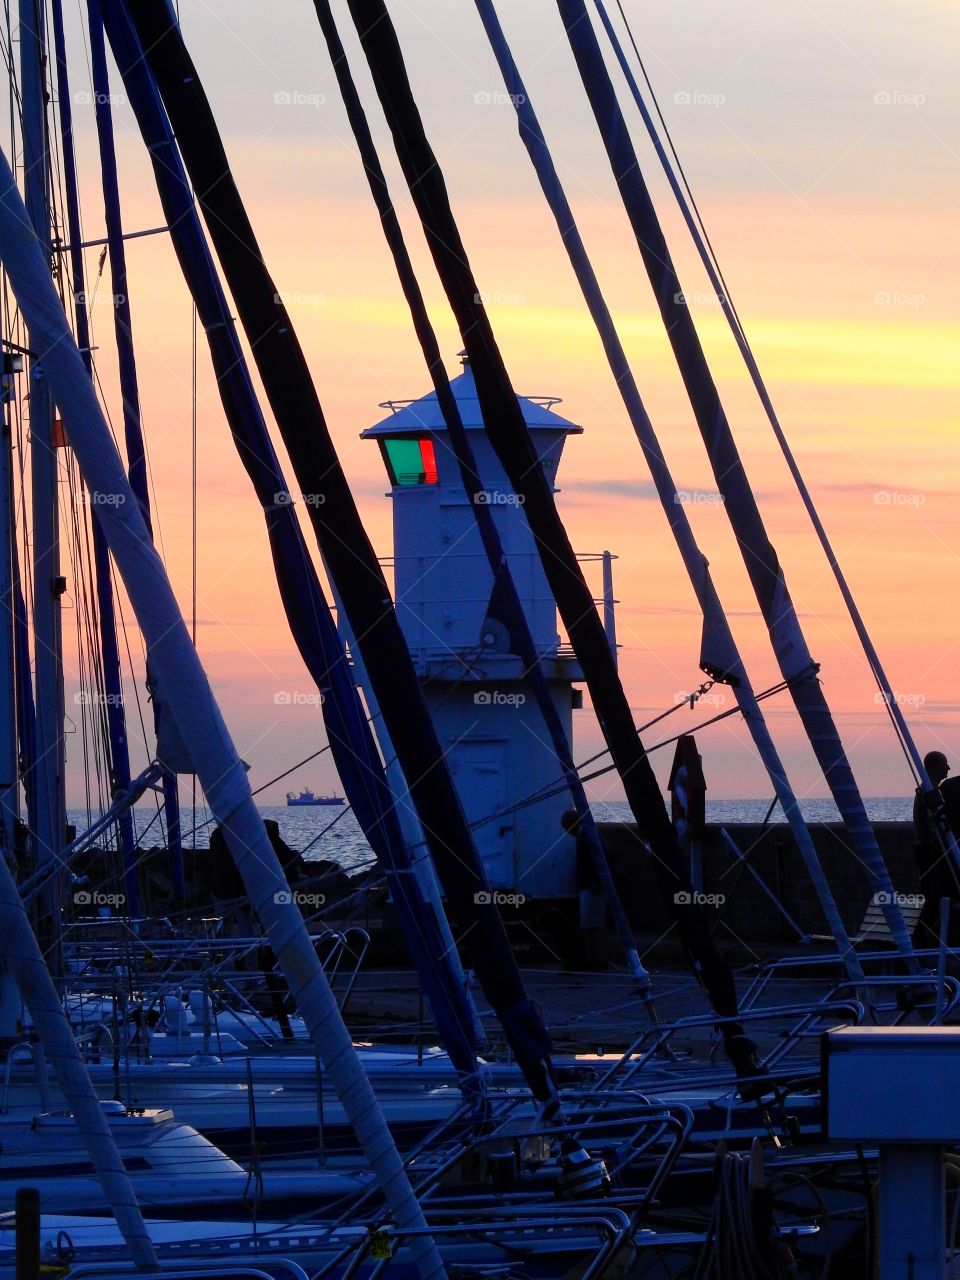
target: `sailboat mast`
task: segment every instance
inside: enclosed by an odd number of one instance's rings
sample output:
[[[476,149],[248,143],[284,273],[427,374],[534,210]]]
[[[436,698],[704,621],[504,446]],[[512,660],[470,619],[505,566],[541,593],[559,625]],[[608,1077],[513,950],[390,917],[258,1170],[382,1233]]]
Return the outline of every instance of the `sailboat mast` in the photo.
[[[65,836],[64,703],[60,598],[65,586],[60,574],[58,491],[58,461],[54,431],[54,403],[28,329],[27,345],[35,352],[29,358],[29,420],[30,426],[34,588],[34,650],[36,693],[36,826],[34,832],[36,862],[40,865],[56,857]],[[45,101],[46,55],[43,12],[38,0],[19,0],[23,154],[25,201],[30,223],[50,263],[49,169]],[[59,924],[60,886],[57,878],[52,876],[41,899],[41,944],[54,947]]]
[[[245,767],[230,736],[197,655],[162,562],[155,551],[116,448],[49,278],[43,249],[30,234],[29,219],[0,150],[0,258],[7,269],[18,303],[36,331],[39,350],[56,353],[48,362],[49,378],[70,433],[76,461],[89,488],[123,499],[104,506],[104,532],[163,689],[167,691],[171,715],[183,741],[190,744],[207,801],[221,826],[248,894],[306,1022],[317,1053],[351,1123],[387,1207],[402,1232],[409,1234],[411,1259],[422,1280],[445,1280],[446,1272],[394,1142],[340,1012],[299,909],[291,907],[287,881],[255,805]],[[0,867],[0,908],[4,899],[4,868]]]
[[[109,739],[110,782],[112,794],[129,790],[131,774],[113,591],[113,577],[107,544],[94,507],[91,518],[103,683]],[[54,0],[51,7],[52,31],[57,71],[57,84],[62,145],[65,205],[77,342],[88,373],[93,378],[93,361],[87,310],[78,185],[73,145],[73,126],[62,9],[62,0]],[[133,917],[139,914],[135,836],[132,813],[126,808],[117,820],[123,866],[127,913]]]
[[[7,363],[15,359],[13,353],[4,353],[3,393],[0,402],[0,859],[15,873],[17,819],[19,815],[19,790],[14,638],[15,586],[13,567],[15,551],[13,489],[13,463],[11,425],[6,403],[8,382],[12,382],[12,369],[7,373]],[[19,1000],[15,980],[5,962],[0,968],[0,1042],[15,1039],[18,1030]]]
[[[19,816],[19,799],[14,634],[14,585],[13,566],[14,544],[13,465],[11,429],[6,404],[0,406],[0,855],[12,865],[14,859],[16,822]],[[2,358],[5,364],[16,357],[5,352]]]

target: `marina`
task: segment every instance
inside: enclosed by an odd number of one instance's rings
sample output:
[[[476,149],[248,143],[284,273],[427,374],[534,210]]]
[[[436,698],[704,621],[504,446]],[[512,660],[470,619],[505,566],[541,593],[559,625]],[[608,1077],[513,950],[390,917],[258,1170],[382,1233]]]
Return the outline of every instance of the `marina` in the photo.
[[[875,176],[902,165],[914,227],[937,227],[954,165],[937,146],[957,105],[949,14],[644,12],[633,0],[5,0],[0,40],[10,89],[0,133],[0,1280],[948,1280],[960,1270],[960,782],[955,701],[955,285],[951,247],[906,232],[903,193]],[[872,315],[856,329],[836,299],[876,272]]]

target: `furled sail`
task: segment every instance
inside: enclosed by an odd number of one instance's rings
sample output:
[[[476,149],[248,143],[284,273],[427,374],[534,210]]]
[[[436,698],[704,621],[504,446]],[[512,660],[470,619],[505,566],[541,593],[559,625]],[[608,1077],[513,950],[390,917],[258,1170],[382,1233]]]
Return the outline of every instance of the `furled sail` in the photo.
[[[481,1085],[474,1044],[472,1011],[432,910],[409,871],[410,855],[402,835],[395,806],[333,617],[311,561],[288,487],[262,415],[236,328],[205,238],[170,126],[145,64],[135,32],[118,6],[109,2],[103,7],[110,41],[132,107],[150,155],[165,216],[175,250],[206,336],[228,425],[264,513],[281,599],[297,648],[323,696],[322,711],[332,755],[351,806],[381,865],[386,869],[398,916],[442,1039],[465,1088],[474,1094]]]
[[[347,0],[391,131],[404,175],[469,357],[488,435],[517,494],[540,551],[541,560],[571,642],[582,667],[604,735],[643,838],[649,843],[665,906],[717,1012],[727,1019],[722,1025],[730,1057],[746,1072],[752,1070],[753,1048],[736,1021],[737,997],[732,974],[713,943],[701,908],[694,900],[683,855],[652,769],[637,732],[602,623],[555,504],[552,489],[540,467],[498,347],[450,205],[440,165],[426,138],[391,19],[382,0]]]
[[[721,494],[769,633],[773,649],[821,769],[843,819],[854,851],[865,867],[892,936],[901,951],[910,954],[912,946],[895,893],[837,729],[817,676],[818,668],[811,655],[774,548],[768,536],[685,297],[608,72],[583,0],[557,0],[559,11],[615,177]]]
[[[628,921],[615,886],[600,837],[526,617],[490,506],[473,500],[471,506],[494,582],[488,615],[500,621],[510,636],[511,651],[519,655],[550,737],[551,744],[577,815],[579,834],[586,844],[613,918],[630,971],[638,978],[646,977]],[[370,188],[374,198],[447,429],[447,438],[458,465],[465,493],[471,498],[483,488],[475,459],[442,359],[440,349],[394,207],[380,160],[329,4],[324,0],[314,0],[318,16]]]
[[[532,162],[604,348],[608,363],[648,466],[661,504],[704,617],[700,666],[713,677],[729,684],[781,805],[814,886],[825,917],[850,976],[859,981],[863,975],[783,763],[770,734],[715,587],[706,558],[701,551],[661,447],[565,193],[532,102],[498,20],[493,0],[474,0],[517,115],[520,135]]]
[[[33,231],[5,158],[0,152],[0,257],[38,350],[53,354],[42,366],[68,432],[80,470],[89,489],[114,497],[103,509],[103,529],[181,736],[195,751],[198,774],[211,811],[225,831],[228,846],[308,1029],[315,1049],[342,1104],[385,1199],[399,1226],[414,1233],[409,1244],[421,1277],[442,1280],[446,1272],[358,1054],[343,1021],[299,909],[291,905],[285,877],[253,799],[246,770],[235,749],[188,632],[162,562],[154,548],[50,278],[46,258]],[[41,998],[58,1004],[59,1017],[65,1021],[51,983]],[[39,955],[26,956],[43,984]],[[2,893],[5,869],[0,869],[0,901]]]
[[[125,0],[168,114],[248,339],[279,429],[291,459],[329,575],[343,603],[422,824],[453,918],[463,937],[465,952],[537,1099],[552,1106],[557,1096],[549,1037],[536,1007],[528,998],[455,787],[446,758],[427,708],[382,570],[363,524],[336,452],[304,355],[286,308],[266,266],[237,188],[200,78],[184,46],[172,8],[140,0]]]

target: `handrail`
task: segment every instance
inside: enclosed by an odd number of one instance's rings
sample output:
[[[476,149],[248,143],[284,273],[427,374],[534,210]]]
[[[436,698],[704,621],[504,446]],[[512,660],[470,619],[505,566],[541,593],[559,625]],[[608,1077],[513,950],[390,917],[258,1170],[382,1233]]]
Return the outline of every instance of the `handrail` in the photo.
[[[278,1280],[276,1270],[278,1266],[285,1268],[291,1280],[310,1280],[308,1274],[299,1264],[288,1258],[270,1256],[270,1272],[241,1264],[228,1267],[217,1266],[186,1270],[180,1269],[168,1270],[161,1261],[160,1275],[166,1280],[216,1280],[217,1276],[224,1280]],[[70,1280],[78,1280],[82,1277],[91,1277],[96,1280],[105,1274],[121,1276],[143,1276],[143,1272],[126,1263],[90,1263],[71,1266],[69,1273]]]
[[[12,1072],[14,1060],[25,1052],[34,1065],[40,1096],[41,1110],[48,1111],[51,1105],[51,1097],[47,1073],[45,1052],[41,1043],[23,1041],[11,1046],[6,1056],[3,1093],[0,1102],[0,1114],[7,1114],[9,1109],[9,1097],[12,1081]]]

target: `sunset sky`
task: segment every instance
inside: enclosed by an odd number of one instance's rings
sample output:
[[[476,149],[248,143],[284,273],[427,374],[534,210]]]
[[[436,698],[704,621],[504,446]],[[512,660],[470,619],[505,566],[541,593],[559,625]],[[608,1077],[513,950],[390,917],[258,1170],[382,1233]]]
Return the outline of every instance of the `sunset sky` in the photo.
[[[922,749],[960,750],[958,555],[960,549],[958,389],[960,10],[946,0],[833,4],[823,0],[683,0],[659,7],[623,2],[775,404]],[[561,411],[586,429],[567,446],[557,499],[578,550],[615,552],[622,676],[639,724],[699,683],[700,615],[596,336],[530,166],[471,0],[411,0],[390,3],[415,88],[516,391],[562,396]],[[357,434],[382,416],[380,400],[423,395],[429,383],[347,126],[311,0],[180,0],[183,33],[203,79],[268,264],[290,307],[342,459],[379,553],[391,555],[390,505],[378,449]],[[325,742],[318,709],[275,704],[276,692],[311,690],[280,610],[262,520],[224,424],[201,333],[199,369],[199,650],[256,787]],[[552,0],[500,0],[498,9],[557,161],[679,487],[713,490],[708,464]],[[902,794],[912,787],[835,586],[717,306],[704,299],[693,308],[747,467],[865,794]],[[190,303],[165,236],[129,243],[130,293],[162,549],[183,607],[190,611]],[[758,690],[779,677],[723,508],[703,502],[690,513]],[[460,344],[405,193],[344,4],[335,7],[452,374]],[[741,727],[731,720],[699,739],[712,796],[767,796],[770,791]],[[156,228],[163,221],[141,140],[119,89],[115,112],[126,229]],[[74,27],[72,77],[86,236],[102,235],[102,207],[86,56]],[[709,289],[632,105],[627,116],[688,294]],[[770,702],[770,722],[800,795],[826,794],[786,700]],[[93,307],[100,375],[113,416],[119,417],[109,305]],[[334,786],[333,767],[321,760],[260,797],[277,803],[288,785]],[[601,741],[589,708],[575,716],[576,755],[591,755]],[[82,761],[68,739],[70,801],[82,799]],[[716,707],[667,722],[691,730]],[[94,280],[99,252],[88,251],[86,268]],[[619,799],[614,783],[592,793]]]

